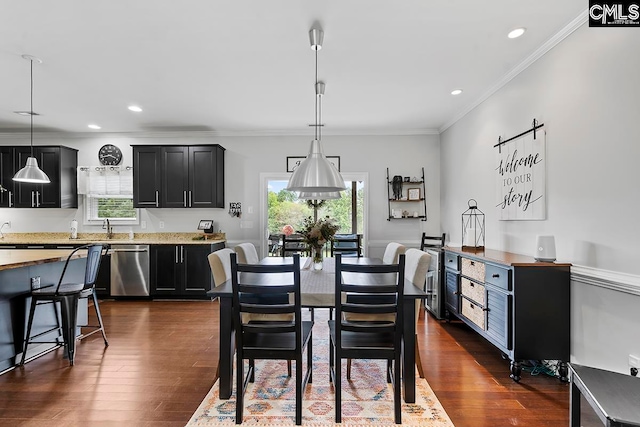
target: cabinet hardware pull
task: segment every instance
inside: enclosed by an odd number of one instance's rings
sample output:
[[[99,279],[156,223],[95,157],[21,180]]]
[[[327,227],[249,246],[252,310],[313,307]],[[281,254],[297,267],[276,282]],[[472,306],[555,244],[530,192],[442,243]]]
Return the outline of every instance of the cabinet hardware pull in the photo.
[[[179,262],[184,263],[184,246],[180,246],[180,255],[181,261]]]
[[[476,285],[472,282],[469,282],[470,286],[473,287]]]
[[[192,192],[193,191],[189,190],[189,207],[192,207]]]
[[[493,274],[492,276],[493,278],[497,278],[500,277],[499,274],[495,273],[497,274]]]
[[[36,207],[40,207],[40,195],[39,191],[36,191]]]
[[[187,198],[186,194],[187,192],[185,189],[183,192],[183,207],[187,207]]]
[[[483,308],[482,310],[486,312],[490,311],[490,309],[488,308]]]
[[[175,262],[177,265],[178,261],[178,246],[176,246],[175,249]]]
[[[32,198],[31,202],[31,207],[35,207],[34,197],[35,195],[35,191],[33,191],[31,192]]]
[[[474,261],[470,261],[470,265],[474,266],[475,264],[475,262]]]
[[[159,192],[157,189],[155,192],[155,206],[158,207],[159,207]]]
[[[12,193],[10,190],[8,193],[8,204],[9,206],[7,207],[11,207],[13,206],[12,203]]]
[[[460,295],[460,292],[456,291],[455,290],[454,295]]]

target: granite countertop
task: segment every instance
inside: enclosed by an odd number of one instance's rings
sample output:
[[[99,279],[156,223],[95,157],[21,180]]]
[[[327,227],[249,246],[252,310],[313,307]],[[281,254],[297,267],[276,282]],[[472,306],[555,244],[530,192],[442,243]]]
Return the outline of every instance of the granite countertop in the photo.
[[[0,271],[29,266],[53,262],[57,262],[66,261],[72,251],[67,249],[37,250],[27,249],[29,250],[22,250],[0,251]],[[73,259],[86,257],[86,251],[80,250],[74,254]]]
[[[47,244],[82,244],[97,243],[122,244],[213,244],[226,242],[226,237],[224,233],[214,233],[206,236],[201,233],[135,233],[134,238],[130,240],[128,233],[115,233],[111,239],[106,239],[106,233],[78,233],[78,239],[71,239],[68,233],[57,233],[42,232],[38,233],[5,233],[4,238],[0,239],[0,245],[21,244],[30,244],[34,245]]]

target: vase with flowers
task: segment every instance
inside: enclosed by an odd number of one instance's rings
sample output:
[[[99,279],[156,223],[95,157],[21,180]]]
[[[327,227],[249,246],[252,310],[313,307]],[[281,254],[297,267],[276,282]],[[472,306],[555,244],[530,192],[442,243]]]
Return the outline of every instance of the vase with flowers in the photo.
[[[323,248],[326,243],[334,240],[334,236],[340,227],[328,216],[315,221],[310,217],[304,218],[302,229],[300,232],[302,234],[304,243],[308,245],[311,251],[314,269],[318,270],[322,270],[323,254]]]

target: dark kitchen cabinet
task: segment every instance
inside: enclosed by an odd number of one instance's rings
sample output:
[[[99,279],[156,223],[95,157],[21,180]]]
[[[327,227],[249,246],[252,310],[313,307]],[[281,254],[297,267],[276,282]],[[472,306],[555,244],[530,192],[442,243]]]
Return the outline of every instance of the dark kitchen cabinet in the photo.
[[[4,146],[0,148],[0,186],[2,187],[0,190],[0,207],[11,207],[13,204],[13,183],[12,178],[14,174],[13,159],[13,148],[11,147]]]
[[[4,187],[10,192],[6,197],[7,207],[30,208],[78,208],[77,175],[77,150],[60,146],[38,146],[33,148],[33,155],[37,159],[39,167],[46,173],[51,182],[47,184],[21,183],[12,181],[11,188]],[[31,156],[31,146],[21,146],[13,148],[13,171],[16,172],[26,164],[26,159]],[[5,175],[3,158],[3,180]]]
[[[180,208],[224,208],[224,148],[218,145],[200,145],[198,146],[133,146],[134,156],[134,206],[139,207]]]
[[[160,206],[161,170],[160,147],[156,146],[135,146],[133,149],[133,178],[134,182],[133,199],[134,206],[140,208],[156,208]]]
[[[223,248],[224,243],[208,245],[198,244],[174,245],[152,245],[150,250],[151,256],[151,297],[170,297],[207,298],[206,292],[212,289],[213,280],[207,257],[210,253]]]

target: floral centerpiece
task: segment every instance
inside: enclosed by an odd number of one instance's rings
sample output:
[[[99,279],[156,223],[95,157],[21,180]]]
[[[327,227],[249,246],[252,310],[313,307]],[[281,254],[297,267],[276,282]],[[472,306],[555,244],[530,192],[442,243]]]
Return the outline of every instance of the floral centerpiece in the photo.
[[[314,264],[314,268],[318,269],[322,268],[323,253],[322,249],[327,242],[334,240],[334,236],[340,227],[339,225],[335,224],[333,220],[327,216],[316,221],[315,221],[310,217],[304,218],[302,229],[300,232],[303,237],[303,241],[310,247],[312,254]]]

